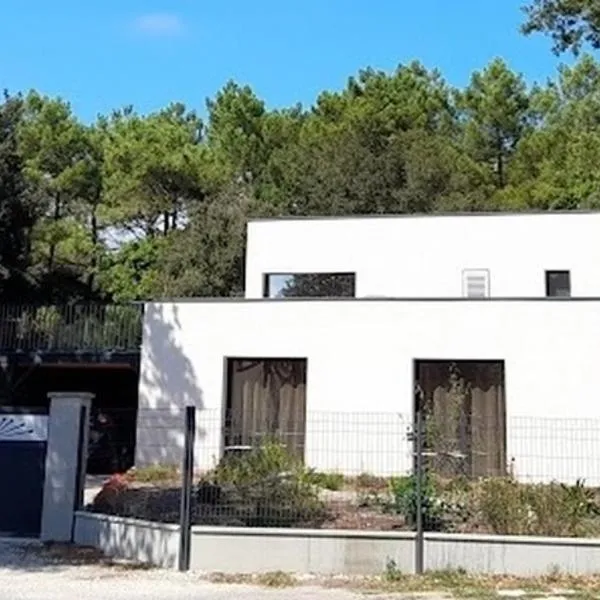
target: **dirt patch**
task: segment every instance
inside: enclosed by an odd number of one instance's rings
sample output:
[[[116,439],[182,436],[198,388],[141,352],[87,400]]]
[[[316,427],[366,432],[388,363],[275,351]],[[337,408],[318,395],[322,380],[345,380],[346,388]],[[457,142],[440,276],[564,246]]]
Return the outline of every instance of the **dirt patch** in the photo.
[[[338,504],[332,507],[333,518],[324,522],[322,526],[323,529],[358,530],[384,531],[397,530],[408,530],[406,523],[404,518],[398,515],[388,514],[368,508],[358,508],[351,504],[342,505]]]
[[[417,512],[413,477],[391,478],[386,489],[378,480],[373,481],[374,488],[359,487],[353,490],[346,481],[342,490],[321,489],[308,478],[315,475],[302,471],[289,473],[280,468],[260,477],[241,468],[223,484],[204,479],[196,484],[192,500],[192,523],[199,525],[250,527],[280,527],[370,530],[376,531],[413,530]],[[428,477],[424,483],[422,513],[426,530],[443,532],[566,537],[597,537],[600,533],[600,492],[581,483],[571,486],[556,484],[522,484],[510,478],[440,480]],[[91,509],[96,512],[169,523],[178,523],[180,510],[180,487],[175,481],[139,482],[120,475],[104,486],[95,499]],[[329,483],[339,484],[337,478]]]
[[[178,523],[180,514],[180,488],[170,487],[168,481],[157,484],[135,482],[115,494],[109,503],[101,502],[94,507],[95,511],[138,519],[171,523]],[[333,492],[325,491],[322,495],[326,517],[320,520],[318,527],[322,529],[364,530],[383,531],[408,529],[405,519],[400,515],[385,511],[378,507],[361,506],[359,493],[352,491]],[[197,524],[231,526],[243,526],[247,524],[243,507],[231,505],[199,501],[195,494],[192,509],[192,523]],[[263,515],[263,520],[269,523],[269,512],[271,513],[273,526],[284,523],[285,515],[279,506],[266,507],[267,513]],[[310,511],[307,520],[298,522],[295,526],[302,527],[310,524]]]

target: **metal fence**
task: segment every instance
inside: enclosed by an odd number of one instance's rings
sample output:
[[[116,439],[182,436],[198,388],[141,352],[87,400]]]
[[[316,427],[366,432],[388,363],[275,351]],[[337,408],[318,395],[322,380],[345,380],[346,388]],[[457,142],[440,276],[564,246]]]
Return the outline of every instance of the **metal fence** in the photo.
[[[240,439],[238,431],[224,430],[221,411],[166,409],[144,409],[137,414],[136,467],[123,478],[123,491],[107,503],[107,495],[93,502],[90,509],[145,519],[182,523],[186,532],[191,525],[416,531],[421,541],[425,531],[586,537],[600,535],[600,420],[538,418],[458,415],[441,419],[417,411],[416,419],[396,413],[345,413],[309,412],[300,440],[295,423],[288,431],[279,425],[253,432]],[[91,453],[117,456],[119,443],[107,428],[104,444],[97,442]],[[112,423],[119,420],[118,411],[112,415]]]
[[[77,351],[139,351],[141,345],[143,310],[143,304],[112,305],[94,304],[42,305],[0,305],[0,351],[58,351],[62,352]]]

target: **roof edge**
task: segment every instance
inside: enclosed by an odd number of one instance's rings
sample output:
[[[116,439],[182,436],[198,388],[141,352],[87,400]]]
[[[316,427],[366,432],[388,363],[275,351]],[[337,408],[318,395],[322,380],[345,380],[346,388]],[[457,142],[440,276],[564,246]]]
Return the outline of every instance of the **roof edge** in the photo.
[[[246,304],[301,303],[313,304],[318,303],[388,303],[392,302],[401,303],[516,303],[559,303],[566,304],[592,302],[600,302],[600,296],[578,297],[496,297],[479,298],[465,297],[346,297],[302,298],[298,297],[282,298],[256,298],[234,297],[206,297],[168,298],[146,301],[144,305],[157,304],[214,304],[218,303],[227,304],[242,303]]]
[[[578,210],[557,210],[547,211],[541,210],[531,211],[491,211],[469,212],[462,211],[458,212],[412,213],[355,214],[345,215],[325,215],[321,216],[315,215],[297,215],[266,217],[256,217],[248,219],[248,223],[272,222],[285,221],[318,221],[351,220],[404,219],[413,219],[455,217],[496,217],[519,216],[525,217],[534,216],[581,216],[600,215],[600,210]]]

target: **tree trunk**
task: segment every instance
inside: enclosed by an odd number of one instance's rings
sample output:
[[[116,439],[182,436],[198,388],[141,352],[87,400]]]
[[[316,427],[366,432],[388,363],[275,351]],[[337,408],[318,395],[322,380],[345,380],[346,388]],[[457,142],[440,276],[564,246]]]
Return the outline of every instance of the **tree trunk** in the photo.
[[[49,277],[48,296],[49,301],[52,302],[54,295],[54,286],[52,276],[54,268],[57,244],[52,241],[50,244],[47,265],[47,272]],[[57,223],[61,217],[61,204],[60,193],[57,193],[55,197],[54,212],[52,216],[53,223]]]
[[[502,136],[498,131],[497,136],[497,167],[498,185],[501,189],[505,187],[505,176],[504,153],[504,146]]]
[[[90,225],[91,229],[91,238],[93,246],[90,266],[91,271],[88,275],[88,279],[87,284],[89,297],[92,298],[94,294],[94,287],[96,271],[98,264],[97,246],[98,244],[98,226],[97,211],[99,203],[99,198],[92,206]]]

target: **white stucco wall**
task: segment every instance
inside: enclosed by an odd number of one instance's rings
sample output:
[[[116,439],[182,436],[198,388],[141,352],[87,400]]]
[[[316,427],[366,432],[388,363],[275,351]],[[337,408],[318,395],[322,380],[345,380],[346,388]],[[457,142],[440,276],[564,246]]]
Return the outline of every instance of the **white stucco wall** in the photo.
[[[572,296],[600,296],[600,242],[597,233],[600,229],[600,213],[572,213],[564,213],[427,216],[412,215],[356,218],[258,220],[249,223],[246,268],[246,298],[261,298],[263,291],[263,274],[268,273],[321,272],[356,272],[356,297],[372,296],[437,298],[462,297],[462,273],[464,269],[490,269],[490,294],[495,297],[543,297],[545,293],[545,270],[570,270]]]
[[[412,415],[413,359],[492,359],[505,361],[508,432],[508,459],[513,458],[517,476],[529,480],[573,480],[581,476],[600,485],[600,407],[597,372],[600,364],[600,301],[523,300],[517,301],[418,301],[332,300],[328,301],[245,301],[148,304],[146,310],[140,389],[140,413],[137,444],[137,463],[180,461],[182,406],[193,402],[200,408],[196,454],[198,468],[210,468],[220,453],[221,410],[225,395],[225,358],[230,357],[304,357],[308,359],[306,461],[319,469],[392,474],[410,469],[410,446],[405,435]]]

